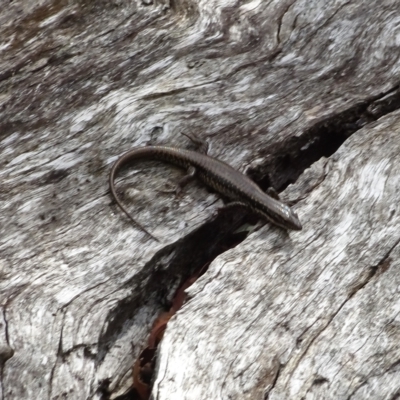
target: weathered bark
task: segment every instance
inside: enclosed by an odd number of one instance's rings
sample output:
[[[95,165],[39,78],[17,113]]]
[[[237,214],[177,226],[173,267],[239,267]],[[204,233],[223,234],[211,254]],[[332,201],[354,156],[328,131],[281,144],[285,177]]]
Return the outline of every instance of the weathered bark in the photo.
[[[400,191],[400,112],[384,118],[375,126],[370,125],[358,132],[329,160],[321,159],[297,183],[303,187],[308,177],[320,181],[300,204],[298,210],[304,222],[303,233],[282,234],[272,227],[250,236],[241,245],[217,258],[208,271],[190,290],[191,300],[170,324],[161,348],[159,370],[154,392],[157,399],[183,398],[298,399],[312,398],[361,399],[393,398],[400,390],[400,333],[399,324],[400,256],[399,207],[396,198]]]
[[[138,220],[163,241],[157,244],[132,225],[110,200],[107,181],[110,164],[125,150],[150,143],[187,147],[187,139],[178,133],[188,131],[211,141],[213,155],[250,174],[264,187],[287,188],[283,196],[297,202],[295,207],[303,223],[303,231],[287,233],[268,224],[235,248],[219,256],[190,291],[190,299],[169,325],[159,351],[153,396],[157,399],[349,399],[394,399],[400,395],[399,265],[400,122],[399,105],[399,5],[397,1],[234,1],[227,0],[181,1],[38,1],[16,0],[0,8],[0,256],[1,330],[0,334],[1,392],[3,399],[87,399],[114,398],[128,390],[132,382],[131,369],[160,310],[164,309],[178,287],[195,269],[216,256],[232,231],[250,219],[237,213],[212,217],[222,201],[199,184],[189,185],[180,199],[162,192],[167,181],[177,180],[182,173],[156,163],[136,164],[118,185],[122,199]]]

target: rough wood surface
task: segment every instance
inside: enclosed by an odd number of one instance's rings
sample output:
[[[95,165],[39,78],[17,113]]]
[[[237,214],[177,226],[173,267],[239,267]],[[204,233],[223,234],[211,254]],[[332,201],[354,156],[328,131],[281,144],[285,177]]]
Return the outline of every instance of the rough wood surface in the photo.
[[[321,159],[301,178],[320,177],[321,181],[297,208],[304,222],[304,232],[284,234],[272,228],[250,235],[241,245],[217,258],[208,271],[189,291],[192,298],[170,323],[161,348],[158,377],[154,389],[154,399],[180,398],[191,399],[313,399],[393,399],[400,391],[400,273],[400,209],[396,198],[400,192],[400,113],[398,112],[353,135],[330,160]],[[297,184],[305,184],[302,178]]]
[[[190,292],[192,297],[170,324],[160,349],[153,397],[159,399],[351,398],[394,399],[400,395],[398,291],[399,238],[399,115],[391,112],[399,106],[399,6],[397,1],[237,1],[229,0],[121,1],[13,0],[0,6],[0,297],[1,301],[0,336],[1,396],[5,399],[103,399],[124,393],[131,384],[131,368],[145,342],[152,323],[184,279],[216,253],[216,243],[241,220],[228,221],[219,217],[206,224],[223,201],[196,183],[189,186],[180,199],[161,192],[167,182],[177,180],[181,173],[157,164],[135,165],[118,185],[125,203],[140,221],[164,242],[157,244],[131,225],[112,203],[106,186],[110,165],[118,155],[136,145],[156,144],[189,145],[180,132],[187,131],[211,140],[212,154],[251,174],[262,185],[281,189],[301,176],[285,193],[286,198],[303,199],[296,205],[305,230],[288,234],[269,226],[249,236],[240,246],[220,256]],[[334,148],[355,131],[354,135],[331,157]]]

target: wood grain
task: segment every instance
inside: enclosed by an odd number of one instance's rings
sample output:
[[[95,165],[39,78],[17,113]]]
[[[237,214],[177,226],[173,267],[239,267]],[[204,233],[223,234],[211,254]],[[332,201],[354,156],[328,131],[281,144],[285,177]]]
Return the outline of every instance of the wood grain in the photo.
[[[352,398],[361,399],[392,398],[400,390],[398,362],[400,356],[399,299],[400,210],[396,197],[400,191],[400,140],[400,112],[396,113],[374,125],[358,131],[328,160],[318,161],[324,170],[324,179],[296,209],[304,222],[303,231],[285,234],[273,228],[265,229],[248,237],[241,245],[217,258],[208,271],[189,291],[191,299],[168,327],[161,349],[158,376],[153,393],[156,399],[178,398],[249,399],[259,398],[278,399],[343,399]],[[313,174],[321,166],[315,165],[303,175]]]
[[[186,147],[190,145],[180,132],[190,132],[211,141],[211,154],[254,176],[261,185],[281,189],[299,179],[283,193],[286,199],[301,199],[296,206],[305,227],[301,233],[286,233],[269,226],[248,237],[240,246],[221,255],[191,291],[192,298],[171,321],[161,348],[153,395],[156,399],[355,398],[394,399],[399,394],[396,276],[399,233],[398,171],[399,40],[398,1],[388,0],[376,3],[363,1],[291,0],[261,1],[207,0],[97,1],[13,0],[0,6],[0,396],[5,399],[113,399],[126,392],[132,383],[131,369],[159,312],[167,308],[178,285],[216,254],[217,244],[242,221],[212,218],[223,201],[197,183],[191,184],[180,199],[161,193],[167,183],[177,181],[183,172],[155,163],[133,165],[117,182],[121,197],[134,216],[164,242],[151,242],[119,212],[108,194],[107,177],[112,161],[134,145],[163,144]],[[338,146],[353,133],[349,140],[332,156]]]

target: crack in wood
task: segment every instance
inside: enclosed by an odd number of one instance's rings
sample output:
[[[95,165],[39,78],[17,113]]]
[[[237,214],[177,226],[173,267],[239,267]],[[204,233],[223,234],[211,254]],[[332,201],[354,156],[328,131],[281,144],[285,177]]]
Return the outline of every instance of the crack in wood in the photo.
[[[150,313],[156,318],[160,310],[168,309],[172,294],[179,285],[190,277],[196,269],[209,262],[247,236],[247,232],[233,233],[237,227],[242,224],[247,214],[228,210],[219,215],[176,243],[164,248],[153,257],[140,272],[123,286],[132,288],[132,293],[139,293],[123,299],[111,310],[106,318],[108,322],[106,331],[100,337],[98,363],[104,357],[107,351],[128,326],[126,325],[132,324],[137,311],[146,307],[155,308]],[[163,267],[163,259],[168,259],[167,267]],[[134,284],[141,286],[135,289]]]
[[[368,268],[367,277],[350,291],[348,295],[348,300],[355,296],[356,293],[363,289],[366,285],[372,281],[379,271],[379,276],[385,272],[389,269],[391,261],[390,255],[399,244],[400,240],[399,238],[392,247],[388,251],[380,261],[375,265]]]
[[[319,121],[305,131],[301,136],[292,138],[281,144],[265,150],[271,155],[266,162],[248,170],[248,175],[264,189],[272,186],[279,192],[283,191],[288,185],[294,183],[303,172],[322,157],[329,157],[334,154],[347,139],[364,126],[375,121],[383,116],[400,108],[400,85],[397,84],[383,93],[369,98],[352,106],[341,112],[334,114]]]

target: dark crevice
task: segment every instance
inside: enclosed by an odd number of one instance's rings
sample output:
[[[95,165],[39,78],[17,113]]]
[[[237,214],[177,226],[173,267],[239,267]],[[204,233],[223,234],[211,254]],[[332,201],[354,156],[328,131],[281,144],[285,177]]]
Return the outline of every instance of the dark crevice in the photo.
[[[320,377],[315,378],[312,383],[313,386],[322,386],[324,384],[329,383],[329,380],[325,378],[320,376]]]
[[[358,284],[351,289],[348,295],[348,300],[350,300],[356,293],[362,289],[374,278],[377,273],[382,274],[386,272],[390,267],[392,259],[391,261],[390,255],[400,242],[400,239],[395,242],[395,243],[388,251],[380,261],[377,265],[372,266],[368,269],[367,274],[363,281]]]
[[[70,174],[71,171],[66,169],[54,169],[48,173],[42,178],[43,182],[43,185],[50,184],[54,184],[58,183]]]
[[[275,376],[270,388],[268,390],[264,395],[264,400],[268,400],[271,392],[275,387],[278,380],[281,374],[283,368],[282,363],[281,365],[279,361],[279,363],[278,368],[277,368]]]
[[[135,318],[139,310],[155,317],[170,309],[173,300],[174,294],[181,285],[195,275],[200,270],[204,273],[204,266],[220,254],[240,243],[247,236],[248,232],[235,232],[246,220],[255,223],[255,219],[244,210],[226,209],[221,212],[212,220],[176,243],[165,247],[154,256],[141,271],[124,285],[132,289],[132,295],[121,301],[109,314],[107,318],[107,328],[102,334],[99,340],[99,348],[96,363],[100,364],[109,350],[118,339],[122,335],[135,323]],[[138,399],[136,392],[133,387],[118,400]],[[110,395],[103,384],[98,390],[102,393],[102,399],[107,400]],[[138,349],[134,348],[135,355]],[[148,379],[152,381],[152,375]]]
[[[97,362],[101,362],[108,350],[123,332],[127,330],[134,323],[134,319],[139,309],[142,310],[147,307],[151,309],[167,310],[170,306],[171,299],[174,291],[180,284],[192,276],[194,272],[228,249],[233,247],[247,236],[247,232],[234,233],[235,229],[242,225],[244,221],[249,219],[247,212],[227,209],[218,215],[212,220],[176,243],[169,245],[158,252],[132,279],[125,283],[125,287],[132,289],[132,295],[119,302],[109,314],[107,318],[107,328],[102,334],[99,341],[100,345]]]
[[[62,355],[62,348],[63,332],[65,320],[65,313],[64,311],[63,315],[60,334],[58,344],[57,353],[57,357],[51,369],[49,381],[48,396],[49,399],[52,398],[52,389],[54,377],[58,363],[59,360]]]
[[[276,37],[276,41],[279,47],[281,44],[280,35],[282,27],[282,23],[283,19],[292,7],[294,3],[294,1],[286,5],[280,14],[278,19],[277,22]]]
[[[369,268],[368,269],[366,276],[363,281],[358,284],[351,289],[348,296],[348,300],[352,298],[355,294],[366,286],[373,278],[376,274],[378,270],[378,266],[373,266]]]
[[[363,387],[366,385],[366,381],[363,381],[362,383],[357,386],[347,398],[346,400],[351,400],[351,399],[354,395],[355,394]]]
[[[83,349],[83,356],[87,359],[97,360],[96,359],[96,355],[97,343],[92,344],[94,345],[86,344],[78,344],[73,346],[67,350],[65,351],[59,352],[59,358],[61,359],[62,363],[66,363],[69,356],[77,351],[81,349]]]
[[[198,269],[209,263],[220,254],[243,241],[249,232],[232,233],[245,223],[257,221],[248,212],[228,209],[209,222],[179,241],[160,250],[125,286],[131,288],[132,295],[119,302],[107,317],[107,327],[100,337],[96,363],[100,364],[109,350],[121,335],[125,334],[135,322],[135,318],[139,310],[155,317],[147,322],[152,323],[158,314],[170,308],[173,294],[180,285],[194,275]],[[294,183],[304,170],[322,157],[329,157],[338,149],[349,136],[367,124],[400,107],[400,91],[398,85],[389,91],[359,103],[344,111],[318,122],[301,136],[294,138],[274,149],[275,158],[268,158],[266,164],[249,171],[249,175],[264,189],[272,185],[278,192],[284,190],[290,183]],[[352,290],[347,298],[339,307],[319,333],[325,329],[348,301],[352,297],[369,282],[380,271],[384,272],[389,266],[390,262],[389,256],[395,245],[377,266],[371,267],[364,281]],[[137,392],[132,388],[117,400],[139,399]],[[104,384],[99,389],[104,400],[108,399],[110,395]],[[324,380],[315,380],[314,385],[325,384]],[[134,348],[134,353],[138,355],[140,349]],[[275,381],[279,378],[280,369],[278,369]],[[270,394],[266,393],[266,400]],[[272,149],[268,149],[269,155]],[[312,345],[312,340],[308,347]]]
[[[5,326],[4,327],[4,333],[6,342],[6,346],[4,346],[0,355],[0,364],[3,366],[14,354],[14,350],[10,345],[8,322],[5,308],[3,311],[3,318]]]
[[[1,349],[0,356],[0,389],[2,396],[2,400],[4,397],[4,371],[5,365],[7,361],[8,360],[13,357],[14,353],[14,350],[10,345],[8,327],[8,321],[6,315],[6,311],[7,310],[3,309],[4,330],[4,334],[6,342],[7,343],[3,345]]]
[[[275,153],[275,157],[264,157],[268,161],[254,169],[249,169],[248,173],[263,189],[272,186],[279,192],[285,189],[289,184],[294,183],[305,170],[322,157],[329,157],[336,152],[343,143],[354,133],[366,125],[395,110],[400,108],[400,85],[396,86],[386,92],[370,98],[355,105],[344,111],[335,114],[318,122],[306,131],[299,137],[294,137],[287,141],[278,145],[273,149],[269,148],[265,150],[264,155]]]
[[[114,400],[142,400],[140,396],[134,388],[132,388],[122,395],[115,397]],[[101,398],[101,400],[107,400],[110,398],[109,394],[105,393],[104,397]]]
[[[389,372],[393,370],[398,370],[400,366],[400,359],[398,360],[397,360],[390,365],[385,372],[385,373]]]
[[[389,400],[399,400],[400,398],[400,390],[398,390],[392,397],[391,396]]]

